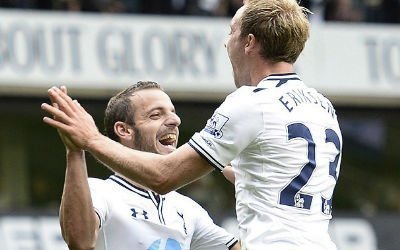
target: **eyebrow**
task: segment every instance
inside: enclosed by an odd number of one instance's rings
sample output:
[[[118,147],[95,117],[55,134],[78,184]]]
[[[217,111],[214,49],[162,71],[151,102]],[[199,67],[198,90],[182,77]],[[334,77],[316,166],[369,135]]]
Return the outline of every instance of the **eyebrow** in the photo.
[[[161,111],[168,110],[170,109],[166,109],[162,107],[155,107],[151,109],[145,112],[148,113],[148,114],[153,112],[156,111]],[[173,107],[172,112],[176,113],[176,109],[174,108]]]

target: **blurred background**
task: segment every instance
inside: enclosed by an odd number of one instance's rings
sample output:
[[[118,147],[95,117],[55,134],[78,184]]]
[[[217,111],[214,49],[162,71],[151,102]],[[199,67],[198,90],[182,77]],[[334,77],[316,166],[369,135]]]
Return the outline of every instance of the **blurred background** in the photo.
[[[41,103],[48,102],[46,91],[52,85],[66,85],[71,93],[93,116],[100,130],[103,130],[103,115],[108,99],[121,89],[140,80],[153,80],[159,82],[171,97],[182,120],[180,144],[185,143],[193,133],[202,129],[214,110],[234,88],[230,63],[223,45],[229,31],[230,19],[242,4],[242,0],[13,0],[0,0],[0,250],[48,250],[67,249],[60,235],[57,215],[64,181],[65,159],[64,149],[55,130],[42,123]],[[400,151],[400,0],[304,0],[300,3],[311,10],[311,36],[303,54],[296,64],[296,71],[307,84],[318,89],[332,100],[341,125],[344,143],[341,170],[333,203],[334,209],[330,232],[340,250],[400,250]],[[235,232],[235,206],[234,187],[219,173],[215,172],[179,190],[200,203],[217,223]],[[112,173],[87,154],[90,177],[106,178]]]

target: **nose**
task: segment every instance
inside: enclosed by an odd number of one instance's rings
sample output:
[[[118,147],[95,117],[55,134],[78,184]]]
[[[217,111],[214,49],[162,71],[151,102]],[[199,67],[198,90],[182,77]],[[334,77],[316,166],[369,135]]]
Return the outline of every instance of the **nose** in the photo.
[[[181,120],[179,116],[175,113],[171,113],[168,118],[166,122],[166,125],[169,127],[177,127],[181,124]]]

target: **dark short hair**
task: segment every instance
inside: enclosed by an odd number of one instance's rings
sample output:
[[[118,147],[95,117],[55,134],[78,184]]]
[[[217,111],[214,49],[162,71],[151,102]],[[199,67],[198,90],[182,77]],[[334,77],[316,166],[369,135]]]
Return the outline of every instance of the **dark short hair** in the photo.
[[[163,91],[162,87],[158,83],[151,81],[140,81],[135,84],[130,86],[111,97],[109,101],[105,111],[104,122],[104,132],[106,136],[115,141],[119,141],[119,137],[115,134],[114,129],[114,124],[119,121],[125,122],[130,125],[134,125],[135,123],[133,119],[134,115],[134,112],[130,97],[132,96],[132,94],[138,91],[146,89],[159,89]]]

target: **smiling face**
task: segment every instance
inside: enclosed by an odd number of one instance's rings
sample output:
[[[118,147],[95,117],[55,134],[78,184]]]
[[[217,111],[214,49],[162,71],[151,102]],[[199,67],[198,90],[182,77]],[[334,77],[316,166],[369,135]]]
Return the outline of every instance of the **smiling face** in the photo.
[[[130,97],[134,112],[134,125],[132,125],[133,135],[129,141],[122,143],[125,145],[139,150],[161,154],[168,154],[175,150],[178,142],[179,132],[178,126],[180,125],[181,121],[175,112],[175,109],[168,95],[159,89],[145,89],[136,92]]]

